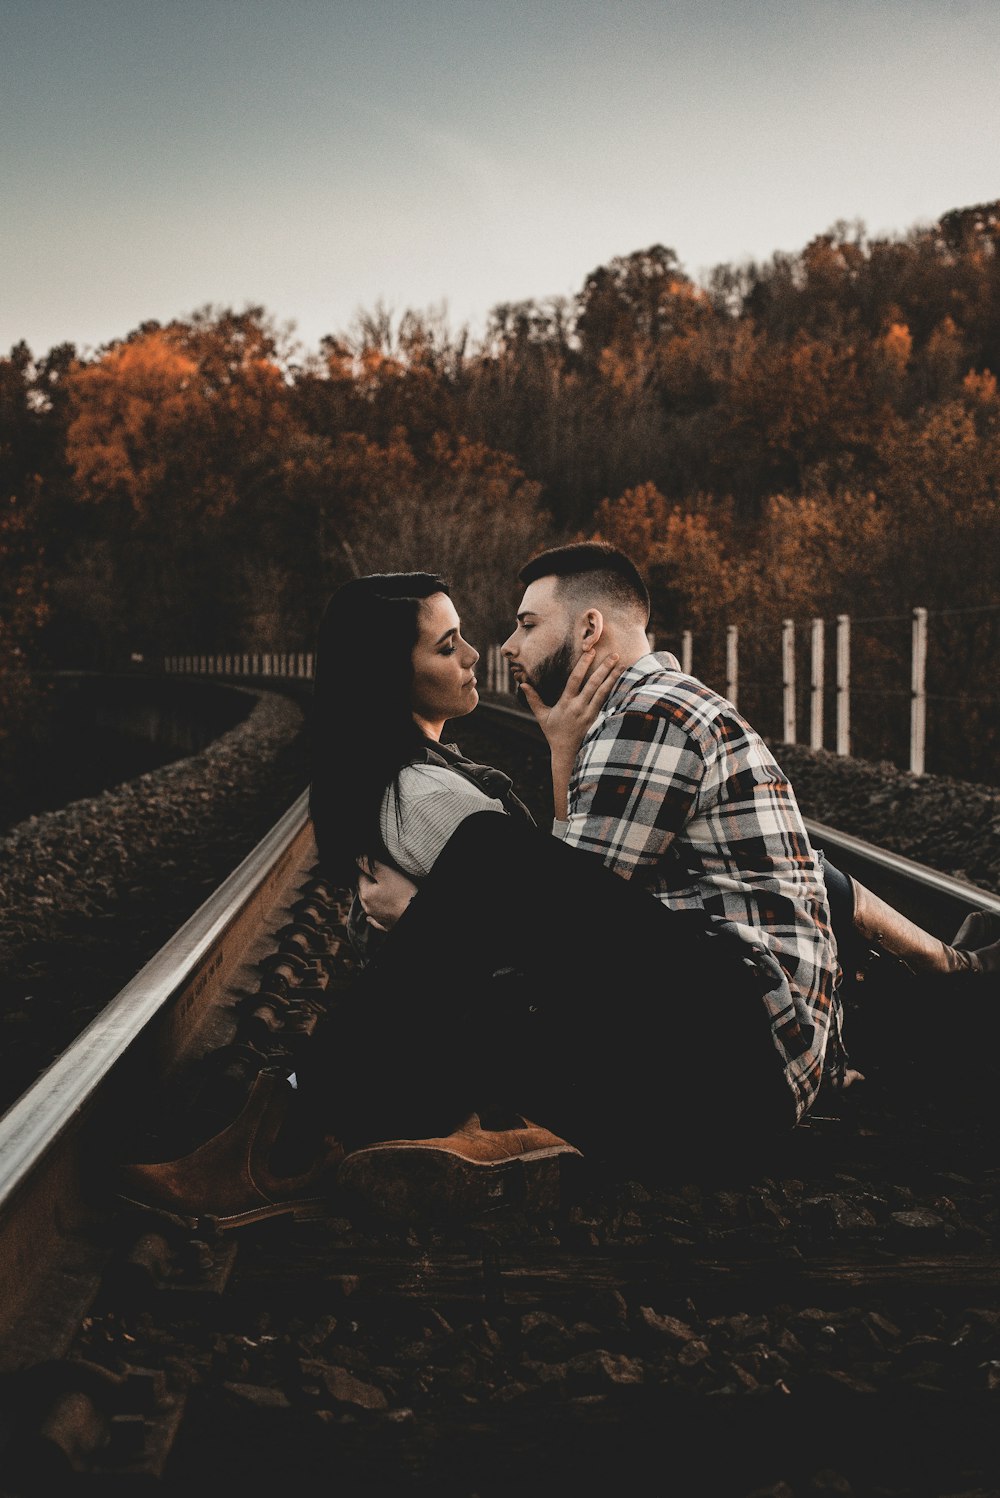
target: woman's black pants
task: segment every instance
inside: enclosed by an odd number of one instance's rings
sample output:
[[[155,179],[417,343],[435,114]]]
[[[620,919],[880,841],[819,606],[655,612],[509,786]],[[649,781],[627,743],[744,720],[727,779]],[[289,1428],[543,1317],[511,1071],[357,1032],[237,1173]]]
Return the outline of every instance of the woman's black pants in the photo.
[[[351,1147],[380,1138],[427,1137],[449,1131],[470,1112],[496,1107],[518,1110],[592,1154],[628,1152],[645,1162],[685,1158],[702,1145],[715,1150],[787,1129],[795,1122],[792,1099],[771,1034],[763,994],[768,982],[736,939],[711,931],[700,916],[671,911],[647,892],[610,872],[600,860],[512,817],[484,811],[465,820],[449,841],[417,896],[318,1036],[309,1062],[300,1069],[300,1086],[329,1128]]]

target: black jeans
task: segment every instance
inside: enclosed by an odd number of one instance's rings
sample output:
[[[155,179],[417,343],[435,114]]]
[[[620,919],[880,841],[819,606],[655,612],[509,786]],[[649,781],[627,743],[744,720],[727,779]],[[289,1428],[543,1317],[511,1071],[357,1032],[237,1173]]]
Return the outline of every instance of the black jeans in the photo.
[[[322,1103],[326,1125],[350,1146],[380,1137],[425,1137],[450,1130],[469,1112],[490,1105],[514,1107],[590,1152],[630,1150],[647,1158],[791,1128],[795,1112],[762,997],[769,979],[748,962],[745,945],[711,930],[700,916],[671,911],[645,891],[609,871],[599,860],[513,818],[485,811],[467,818],[453,835],[415,899],[324,1030],[300,1079],[303,1091]]]

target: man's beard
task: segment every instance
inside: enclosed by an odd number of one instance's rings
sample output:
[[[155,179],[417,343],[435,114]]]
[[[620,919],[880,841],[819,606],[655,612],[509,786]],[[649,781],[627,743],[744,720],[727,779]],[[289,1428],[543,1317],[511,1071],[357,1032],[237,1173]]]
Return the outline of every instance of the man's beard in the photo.
[[[532,675],[531,682],[545,706],[551,707],[557,702],[566,686],[569,677],[576,663],[576,659],[572,646],[569,642],[564,642],[543,661]]]

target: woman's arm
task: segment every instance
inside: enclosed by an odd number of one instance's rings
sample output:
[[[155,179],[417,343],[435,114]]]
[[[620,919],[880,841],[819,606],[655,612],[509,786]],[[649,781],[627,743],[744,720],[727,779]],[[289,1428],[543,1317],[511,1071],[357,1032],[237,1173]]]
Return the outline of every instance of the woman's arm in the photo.
[[[556,822],[567,818],[569,782],[577,753],[587,732],[598,716],[620,673],[617,667],[619,656],[613,652],[595,663],[595,651],[592,647],[584,651],[570,675],[560,698],[552,707],[545,706],[534,687],[526,682],[520,682],[520,690],[541,727],[550,748],[554,814]]]
[[[389,932],[405,912],[448,838],[466,817],[484,809],[504,814],[503,803],[489,796],[454,770],[441,766],[407,766],[400,775],[401,817],[396,819],[394,801],[388,796],[382,812],[381,828],[385,849],[393,863],[372,859],[359,860],[355,894],[368,925],[381,933]]]

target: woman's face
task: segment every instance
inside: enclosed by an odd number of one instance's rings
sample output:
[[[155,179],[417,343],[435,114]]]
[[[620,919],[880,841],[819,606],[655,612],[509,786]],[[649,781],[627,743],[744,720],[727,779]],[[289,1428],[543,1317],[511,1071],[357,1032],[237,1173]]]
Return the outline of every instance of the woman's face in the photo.
[[[445,720],[469,714],[479,701],[474,668],[480,654],[462,638],[459,617],[449,596],[438,592],[422,601],[418,607],[419,636],[412,652],[411,706],[415,720],[431,737],[438,738]]]

